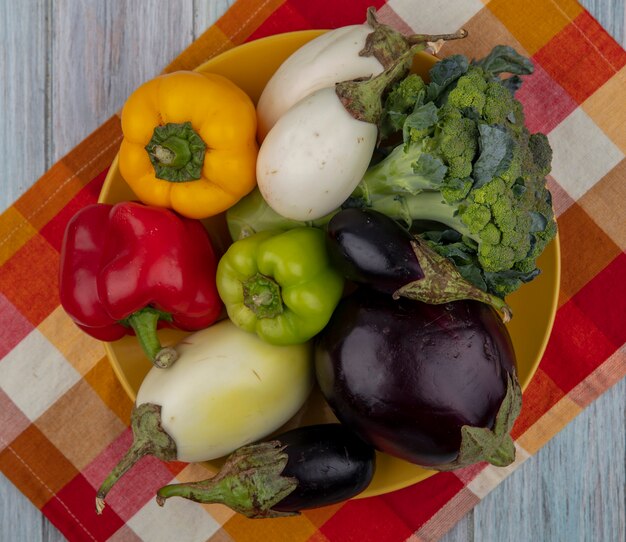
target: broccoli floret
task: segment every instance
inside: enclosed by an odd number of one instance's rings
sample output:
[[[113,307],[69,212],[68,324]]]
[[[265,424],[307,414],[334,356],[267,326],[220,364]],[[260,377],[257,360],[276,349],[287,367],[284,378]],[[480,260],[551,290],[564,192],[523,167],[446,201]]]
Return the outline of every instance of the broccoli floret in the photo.
[[[510,91],[499,82],[495,81],[490,81],[487,85],[485,92],[485,104],[483,112],[483,117],[488,124],[504,124],[507,120],[511,121],[511,115],[515,113],[516,109],[515,105],[516,101]]]
[[[408,115],[422,102],[425,95],[426,85],[421,77],[415,74],[411,74],[394,87],[388,94],[385,100],[384,109],[384,114],[380,124],[381,139],[402,129],[404,123]]]
[[[471,119],[464,117],[457,108],[443,106],[439,111],[439,121],[432,137],[425,140],[425,145],[428,150],[439,157],[448,168],[447,175],[449,179],[469,177],[472,171],[472,163],[478,150],[477,131],[476,123]]]
[[[509,84],[498,76],[507,65],[513,74],[528,74],[533,66],[509,48],[500,48],[484,61],[461,63],[456,56],[446,67],[444,59],[438,68],[436,81],[426,86],[420,78],[408,77],[390,92],[386,102],[395,109],[385,118],[398,120],[392,115],[403,115],[403,124],[395,130],[402,131],[404,141],[380,162],[368,170],[352,198],[352,203],[371,207],[410,224],[414,221],[435,221],[457,234],[453,242],[445,241],[451,237],[429,236],[428,241],[440,253],[450,258],[468,280],[496,295],[507,295],[537,275],[536,259],[557,233],[550,193],[546,186],[546,176],[550,170],[552,154],[546,135],[530,134],[526,128],[522,104],[516,100]]]
[[[464,75],[457,80],[455,88],[448,93],[447,100],[448,104],[460,110],[467,108],[474,108],[478,114],[482,116],[486,101],[485,93],[488,83],[485,79],[485,72],[480,68],[474,67],[470,67],[465,75]]]

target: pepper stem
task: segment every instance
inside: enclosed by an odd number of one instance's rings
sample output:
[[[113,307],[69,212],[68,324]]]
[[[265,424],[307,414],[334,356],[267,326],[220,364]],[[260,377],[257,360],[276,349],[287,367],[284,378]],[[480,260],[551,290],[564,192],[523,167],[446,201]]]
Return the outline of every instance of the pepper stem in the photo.
[[[132,327],[144,352],[157,368],[166,368],[172,365],[178,359],[178,354],[175,349],[168,347],[162,347],[157,334],[157,326],[159,320],[165,320],[171,323],[172,319],[171,314],[150,307],[146,307],[133,313],[120,323]]]
[[[257,318],[274,318],[284,311],[280,287],[273,279],[260,273],[257,273],[242,283],[244,300],[244,305],[254,313]]]
[[[145,403],[134,407],[131,416],[131,426],[133,434],[133,443],[124,456],[107,477],[98,490],[96,497],[96,514],[101,514],[105,506],[105,498],[111,488],[138,460],[147,455],[151,455],[164,461],[171,461],[177,458],[176,444],[173,439],[166,433],[161,424],[161,406],[150,403]]]
[[[173,182],[184,182],[196,180],[201,178],[204,159],[207,147],[203,140],[193,128],[190,122],[183,123],[168,123],[162,126],[155,127],[152,138],[145,147],[155,171],[156,178]]]
[[[296,489],[298,482],[295,478],[282,476],[282,472],[287,464],[288,458],[283,446],[278,440],[241,447],[231,454],[218,474],[212,478],[196,482],[173,484],[162,487],[157,492],[156,502],[162,507],[168,498],[177,496],[201,503],[221,503],[249,518],[263,518],[296,515],[292,513],[275,511],[270,509]]]
[[[394,300],[403,297],[431,304],[441,304],[453,301],[469,299],[479,301],[490,305],[500,312],[503,322],[508,322],[512,316],[512,310],[503,300],[482,290],[463,278],[452,262],[432,249],[427,243],[417,236],[410,242],[415,255],[424,274],[423,278],[404,285],[393,294]]]

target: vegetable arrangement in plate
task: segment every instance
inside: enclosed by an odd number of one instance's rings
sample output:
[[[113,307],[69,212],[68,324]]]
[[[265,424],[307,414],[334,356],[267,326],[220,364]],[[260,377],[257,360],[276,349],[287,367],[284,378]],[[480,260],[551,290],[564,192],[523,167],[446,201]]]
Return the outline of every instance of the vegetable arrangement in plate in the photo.
[[[230,454],[220,471],[210,479],[158,488],[158,504],[175,495],[203,503],[222,503],[251,518],[277,517],[351,498],[365,490],[375,474],[375,451],[435,470],[451,470],[482,461],[505,467],[515,459],[510,431],[522,406],[515,354],[506,325],[513,313],[503,298],[539,274],[535,261],[557,232],[546,180],[552,155],[545,135],[528,133],[515,92],[534,66],[509,47],[499,46],[481,61],[454,54],[434,65],[427,80],[409,72],[414,53],[422,48],[437,51],[446,40],[463,38],[466,34],[404,36],[378,21],[370,8],[366,24],[340,28],[312,40],[287,59],[265,86],[256,110],[243,91],[219,75],[179,72],[154,79],[133,93],[124,109],[120,172],[144,204],[134,202],[88,207],[69,222],[63,249],[61,280],[62,305],[81,328],[104,342],[134,331],[155,365],[141,383],[132,414],[133,445],[97,491],[98,514],[112,485],[145,454],[167,461],[206,461]],[[303,426],[291,431],[280,430],[306,402],[315,381],[339,423]],[[200,218],[223,213],[232,241],[223,254],[215,254]],[[156,331],[163,323],[198,332],[162,350]],[[223,307],[228,318],[217,322]]]

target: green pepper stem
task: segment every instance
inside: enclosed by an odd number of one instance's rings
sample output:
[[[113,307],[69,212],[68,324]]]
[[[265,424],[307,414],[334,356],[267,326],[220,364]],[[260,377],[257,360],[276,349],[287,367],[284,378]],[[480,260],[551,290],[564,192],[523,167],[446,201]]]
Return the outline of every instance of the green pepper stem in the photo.
[[[271,278],[259,273],[257,273],[242,283],[244,300],[244,305],[254,313],[257,318],[273,318],[282,313],[284,309],[282,299],[280,286]]]
[[[193,128],[190,122],[183,123],[168,123],[162,126],[158,126],[154,129],[152,138],[145,147],[155,171],[156,178],[173,182],[186,182],[200,179],[206,151],[206,145],[200,136]]]
[[[186,165],[189,161],[191,157],[191,152],[189,143],[186,140],[176,136],[170,136],[159,145],[155,145],[153,152],[153,156],[162,164],[174,168],[180,168]]]
[[[176,444],[169,434],[161,426],[161,406],[150,403],[145,403],[133,408],[131,416],[131,426],[133,434],[133,443],[124,456],[107,477],[98,490],[96,497],[96,514],[101,514],[105,506],[105,497],[116,482],[138,461],[146,455],[151,455],[164,461],[171,461],[177,458],[177,451]]]
[[[135,312],[122,321],[122,324],[132,327],[143,350],[147,357],[152,361],[154,365],[160,368],[166,368],[170,366],[177,360],[178,356],[177,351],[170,347],[162,347],[157,334],[157,326],[160,319],[171,322],[173,317],[169,314],[150,307],[146,307]]]

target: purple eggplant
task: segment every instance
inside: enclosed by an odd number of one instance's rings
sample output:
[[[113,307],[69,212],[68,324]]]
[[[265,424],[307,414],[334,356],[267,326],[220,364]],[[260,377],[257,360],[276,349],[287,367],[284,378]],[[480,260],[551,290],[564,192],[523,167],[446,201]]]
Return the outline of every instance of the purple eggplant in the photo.
[[[457,300],[472,299],[489,304],[501,312],[504,322],[508,321],[512,315],[510,307],[501,299],[482,290],[464,279],[451,261],[435,252],[429,245],[418,236],[414,236],[395,220],[379,212],[369,209],[347,208],[334,215],[327,225],[327,246],[329,255],[334,265],[347,279],[385,293],[392,294],[395,298],[404,297],[433,304],[439,304]]]
[[[354,208],[348,208],[337,213],[327,225],[327,246],[329,255],[333,263],[348,279],[361,284],[367,284],[381,292],[392,294],[408,283],[424,278],[424,274],[411,246],[414,237],[393,219],[379,212]]]
[[[157,502],[162,506],[168,497],[179,496],[202,503],[222,503],[250,518],[277,517],[294,514],[302,510],[333,504],[351,498],[363,491],[371,482],[375,469],[375,452],[372,446],[363,441],[348,428],[336,423],[300,427],[277,436],[271,441],[242,447],[229,456],[220,472],[212,478],[197,482],[174,484],[162,487],[157,493]]]
[[[419,465],[440,470],[449,470],[486,460],[495,465],[506,465],[514,460],[515,450],[509,432],[521,407],[521,392],[516,376],[514,351],[508,332],[495,311],[488,305],[474,301],[459,301],[436,305],[405,299],[398,300],[363,287],[339,304],[327,326],[316,339],[316,373],[321,390],[338,419],[379,450]]]

